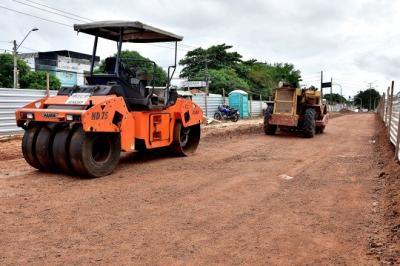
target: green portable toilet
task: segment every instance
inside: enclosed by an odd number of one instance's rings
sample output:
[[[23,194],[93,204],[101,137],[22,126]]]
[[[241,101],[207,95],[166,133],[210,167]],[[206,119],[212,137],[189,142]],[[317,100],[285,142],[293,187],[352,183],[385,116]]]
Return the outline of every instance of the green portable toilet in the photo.
[[[242,118],[249,118],[248,93],[242,90],[235,90],[229,93],[229,106],[238,110],[239,110],[240,116]]]

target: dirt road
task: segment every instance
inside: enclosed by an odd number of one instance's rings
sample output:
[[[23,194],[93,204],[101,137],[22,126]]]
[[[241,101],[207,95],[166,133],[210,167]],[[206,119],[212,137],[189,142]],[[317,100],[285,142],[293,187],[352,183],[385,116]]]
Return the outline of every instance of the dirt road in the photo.
[[[331,120],[327,132],[310,140],[286,135],[266,136],[258,130],[246,134],[221,136],[208,136],[203,139],[196,155],[188,158],[173,158],[163,155],[150,155],[145,159],[133,154],[125,156],[113,175],[98,179],[86,180],[55,174],[42,174],[26,165],[19,151],[19,141],[0,143],[2,160],[0,166],[0,264],[128,264],[173,265],[246,264],[250,265],[271,264],[350,264],[365,265],[378,263],[373,256],[368,255],[368,244],[376,203],[373,197],[375,186],[374,178],[378,173],[373,158],[373,144],[369,143],[374,133],[375,123],[374,114],[344,115]]]

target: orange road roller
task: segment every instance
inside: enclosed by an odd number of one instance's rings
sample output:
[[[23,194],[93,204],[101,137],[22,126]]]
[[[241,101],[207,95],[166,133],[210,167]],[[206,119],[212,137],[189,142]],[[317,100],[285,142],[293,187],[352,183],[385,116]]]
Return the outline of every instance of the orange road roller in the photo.
[[[43,171],[53,171],[88,177],[100,177],[112,173],[119,161],[121,152],[141,151],[165,147],[169,147],[171,152],[183,156],[188,156],[195,152],[200,140],[200,127],[203,117],[202,109],[189,98],[180,96],[170,85],[177,63],[177,42],[182,40],[182,37],[140,22],[120,21],[104,21],[91,23],[74,25],[75,31],[95,36],[90,72],[85,77],[85,86],[62,87],[55,96],[46,97],[31,103],[16,111],[17,125],[25,130],[22,142],[22,150],[25,160],[33,167]],[[155,63],[147,60],[131,60],[120,57],[123,42],[142,43],[173,42],[175,47],[175,63],[168,68],[168,80],[165,88],[154,87],[154,77]],[[116,56],[105,59],[105,73],[94,73],[97,46],[99,37],[117,42]],[[142,66],[147,63],[146,70]]]

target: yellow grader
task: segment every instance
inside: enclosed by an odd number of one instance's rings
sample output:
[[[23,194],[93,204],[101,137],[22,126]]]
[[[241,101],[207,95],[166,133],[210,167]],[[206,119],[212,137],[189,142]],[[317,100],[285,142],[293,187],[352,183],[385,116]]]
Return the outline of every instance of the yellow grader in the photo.
[[[296,88],[289,85],[284,84],[275,89],[274,103],[268,106],[268,107],[264,114],[264,132],[268,135],[274,135],[279,127],[279,129],[294,131],[301,131],[305,138],[312,138],[317,133],[323,133],[326,127],[329,118],[326,105],[321,98],[321,93],[318,91]]]

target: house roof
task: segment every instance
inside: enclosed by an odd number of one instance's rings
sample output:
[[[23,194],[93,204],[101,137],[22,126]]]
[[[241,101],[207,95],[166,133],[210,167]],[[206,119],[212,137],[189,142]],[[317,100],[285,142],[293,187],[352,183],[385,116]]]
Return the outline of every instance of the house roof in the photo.
[[[32,53],[25,53],[21,54],[21,57],[35,57],[41,59],[50,59],[54,60],[57,59],[57,56],[62,56],[74,58],[78,59],[82,59],[91,60],[92,56],[93,55],[83,53],[66,50],[57,50],[55,51],[38,52]],[[100,61],[100,57],[96,55],[95,60],[96,62]]]
[[[242,90],[235,90],[233,91],[232,91],[228,94],[230,95],[236,93],[237,94],[248,95],[248,93]]]

